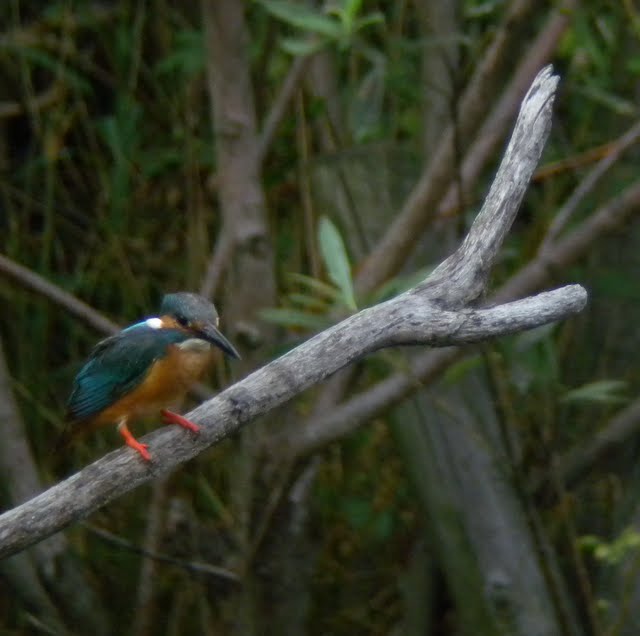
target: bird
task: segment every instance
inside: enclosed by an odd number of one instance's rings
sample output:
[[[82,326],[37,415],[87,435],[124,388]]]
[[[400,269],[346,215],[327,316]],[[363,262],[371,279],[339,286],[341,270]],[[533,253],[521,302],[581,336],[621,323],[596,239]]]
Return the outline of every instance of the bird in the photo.
[[[75,378],[67,406],[67,437],[79,432],[110,424],[115,424],[126,445],[132,448],[146,461],[152,460],[148,445],[137,441],[129,429],[129,422],[159,413],[165,423],[176,424],[195,433],[199,432],[199,426],[183,416],[169,409],[180,404],[189,390],[214,363],[217,348],[232,358],[241,359],[238,351],[218,329],[219,317],[214,304],[198,294],[187,292],[177,292],[164,295],[159,314],[136,323],[99,342]]]

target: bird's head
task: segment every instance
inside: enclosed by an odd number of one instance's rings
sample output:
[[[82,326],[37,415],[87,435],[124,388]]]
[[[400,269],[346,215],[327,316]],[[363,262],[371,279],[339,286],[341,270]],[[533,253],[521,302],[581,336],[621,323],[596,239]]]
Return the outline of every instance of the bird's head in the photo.
[[[180,329],[189,333],[195,338],[207,341],[218,347],[229,356],[240,359],[240,355],[235,348],[218,329],[219,317],[214,305],[205,298],[195,293],[183,292],[178,292],[165,295],[160,308],[160,318],[150,320],[159,320],[158,326]]]

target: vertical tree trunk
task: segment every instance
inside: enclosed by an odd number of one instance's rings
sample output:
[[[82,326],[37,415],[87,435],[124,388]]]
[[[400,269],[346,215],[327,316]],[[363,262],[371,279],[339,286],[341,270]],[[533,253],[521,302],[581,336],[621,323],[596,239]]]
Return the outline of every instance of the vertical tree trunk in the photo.
[[[455,604],[463,633],[478,635],[540,636],[579,635],[580,630],[571,609],[565,603],[568,596],[565,590],[552,589],[554,584],[545,576],[545,570],[557,568],[557,564],[544,564],[525,510],[513,482],[510,465],[498,435],[495,409],[481,374],[471,371],[469,376],[450,388],[442,385],[414,399],[399,410],[394,429],[409,463],[409,468],[418,496],[426,514],[428,533],[437,548],[437,554]]]
[[[271,330],[257,319],[260,310],[275,305],[276,297],[274,262],[264,195],[260,179],[260,149],[250,72],[249,38],[244,15],[245,3],[234,0],[201,0],[208,53],[208,83],[216,148],[216,162],[219,199],[224,229],[229,235],[231,244],[230,257],[227,267],[222,319],[226,330],[242,350],[243,362],[233,368],[244,374],[257,365],[263,358],[262,348],[269,343]],[[255,457],[263,427],[259,425],[241,433],[238,455],[232,464],[230,481],[240,543],[245,549],[244,561],[250,557],[252,534],[252,506],[258,467]],[[256,633],[256,581],[248,570],[240,594],[233,600],[238,603],[233,612],[236,618],[235,632],[244,636]]]

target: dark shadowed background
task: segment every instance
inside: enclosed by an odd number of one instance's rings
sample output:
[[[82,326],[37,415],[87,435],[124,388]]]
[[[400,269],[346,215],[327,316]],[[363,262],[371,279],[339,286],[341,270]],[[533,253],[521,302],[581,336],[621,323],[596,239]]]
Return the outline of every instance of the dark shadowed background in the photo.
[[[221,327],[242,353],[243,361],[218,368],[207,384],[215,392],[348,314],[409,288],[455,248],[479,209],[516,118],[521,99],[540,68],[551,61],[561,78],[551,138],[493,277],[488,302],[516,298],[572,281],[589,288],[590,306],[576,319],[466,350],[391,349],[358,363],[164,479],[135,491],[64,533],[0,564],[0,633],[5,634],[164,634],[446,636],[561,635],[632,636],[640,629],[640,476],[637,459],[640,416],[638,357],[640,305],[639,159],[640,9],[630,0],[457,0],[254,0],[124,0],[120,2],[5,0],[0,8],[0,502],[6,510],[122,443],[113,428],[82,437],[62,455],[53,454],[73,377],[96,341],[118,326],[154,314],[165,291],[192,290],[214,299],[222,315]]]

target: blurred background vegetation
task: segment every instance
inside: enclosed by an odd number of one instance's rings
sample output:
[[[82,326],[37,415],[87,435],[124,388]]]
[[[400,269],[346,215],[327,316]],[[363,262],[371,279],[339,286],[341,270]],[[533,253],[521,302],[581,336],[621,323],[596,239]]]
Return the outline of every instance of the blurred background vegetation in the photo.
[[[70,530],[0,564],[0,631],[4,634],[251,634],[411,635],[556,634],[633,635],[640,629],[640,475],[637,462],[640,419],[638,348],[640,237],[634,215],[640,208],[639,141],[640,8],[631,0],[330,0],[74,1],[7,0],[0,4],[0,337],[1,500],[5,510],[120,444],[112,429],[83,438],[63,458],[51,456],[73,377],[95,342],[116,327],[153,313],[165,291],[194,290],[216,299],[225,331],[243,353],[243,365],[218,370],[209,385],[217,390],[349,313],[413,285],[456,246],[481,204],[526,90],[540,67],[551,61],[561,78],[553,129],[540,167],[495,272],[490,300],[518,297],[565,282],[581,282],[591,291],[589,308],[572,321],[464,351],[390,350],[356,364],[239,436],[209,451],[168,479],[131,493]]]

